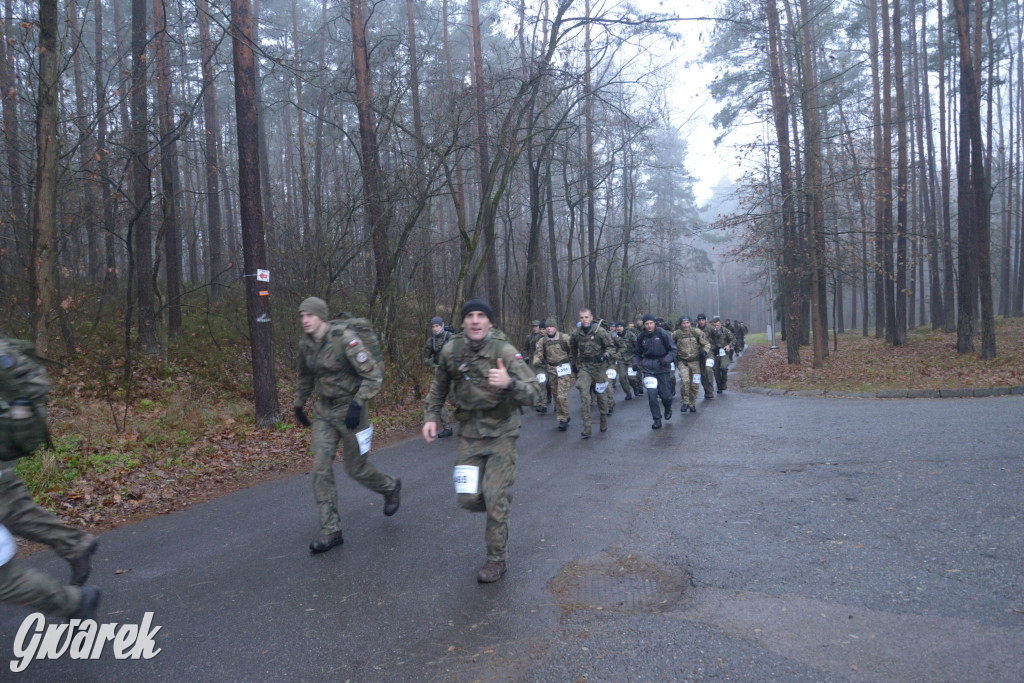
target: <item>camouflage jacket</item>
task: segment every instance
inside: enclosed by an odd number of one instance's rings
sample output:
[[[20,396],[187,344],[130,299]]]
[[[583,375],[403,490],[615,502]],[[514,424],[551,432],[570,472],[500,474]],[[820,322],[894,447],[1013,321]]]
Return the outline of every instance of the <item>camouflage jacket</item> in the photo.
[[[542,331],[535,333],[531,333],[526,339],[524,347],[524,359],[528,365],[532,363],[534,353],[537,343],[545,335]]]
[[[331,321],[323,339],[319,341],[307,334],[299,341],[299,374],[294,403],[294,407],[303,407],[315,387],[320,397],[346,407],[353,399],[363,404],[379,392],[383,381],[383,371],[354,330],[337,321]]]
[[[706,337],[702,331],[697,328],[691,327],[689,334],[684,334],[681,329],[677,330],[673,333],[673,340],[677,347],[677,359],[684,361],[697,361],[702,351],[706,354],[710,353],[710,345]]]
[[[577,327],[570,337],[570,362],[580,367],[585,367],[589,370],[597,370],[603,373],[609,363],[614,361],[616,346],[609,332],[602,327],[595,321],[586,332],[582,327]]]
[[[533,367],[538,371],[555,368],[556,366],[569,361],[570,352],[569,335],[558,331],[553,339],[545,334],[540,337],[535,346],[533,356]]]
[[[437,365],[437,359],[443,346],[455,335],[453,333],[443,329],[440,334],[431,334],[426,343],[424,349],[424,364],[433,367]]]
[[[711,326],[707,326],[706,335],[712,351],[717,352],[717,350],[733,343],[734,339],[732,334],[724,325],[717,331]]]
[[[636,332],[630,329],[625,329],[620,338],[625,342],[625,347],[620,358],[621,361],[627,364],[631,364],[633,355],[635,351],[636,343],[638,336]]]
[[[473,438],[486,438],[506,435],[520,429],[520,420],[517,408],[523,405],[534,405],[539,398],[541,391],[534,372],[527,366],[513,345],[504,340],[496,338],[492,331],[476,350],[464,334],[458,334],[442,349],[437,370],[425,403],[425,422],[440,422],[440,411],[447,397],[456,406],[455,417],[460,423],[459,436]],[[517,384],[512,391],[493,388],[488,383],[488,371],[497,368],[498,358],[503,360],[505,368]]]

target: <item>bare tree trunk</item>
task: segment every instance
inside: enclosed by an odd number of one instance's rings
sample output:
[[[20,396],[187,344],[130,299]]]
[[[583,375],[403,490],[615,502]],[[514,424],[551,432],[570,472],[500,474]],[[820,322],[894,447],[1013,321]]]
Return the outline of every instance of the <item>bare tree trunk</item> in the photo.
[[[13,15],[12,0],[5,0],[4,32],[0,55],[0,98],[2,100],[4,136],[8,173],[11,206],[10,213],[15,226],[27,225],[28,221],[22,184],[21,155],[17,146],[19,137],[18,92],[14,85],[14,72]],[[17,240],[16,255],[20,260],[25,254],[21,250],[21,241]]]
[[[306,154],[306,143],[305,134],[302,79],[300,75],[296,74],[295,79],[296,95],[297,133],[299,157],[299,180],[301,200],[302,234],[301,244],[305,244],[309,234],[310,228],[309,208],[310,200],[309,195],[308,166]],[[297,22],[297,11],[296,0],[292,0],[291,4],[294,56],[296,67],[301,69],[302,53]]]
[[[221,227],[221,215],[220,190],[218,172],[218,139],[219,124],[212,62],[214,55],[214,50],[210,35],[207,0],[197,0],[197,10],[200,41],[203,96],[204,145],[207,215],[207,227],[206,236],[211,299],[218,302],[223,295],[223,287],[220,278],[226,267],[223,249],[223,237]]]
[[[943,9],[942,0],[937,0],[938,5],[937,20],[937,38],[939,73],[939,84],[941,181],[941,195],[943,230],[943,287],[944,331],[948,333],[953,332],[957,326],[957,320],[954,314],[954,270],[951,229],[950,199],[951,173],[948,149],[945,84],[946,80],[946,66],[944,54],[943,17]]]
[[[152,243],[150,219],[151,188],[150,184],[151,174],[148,161],[149,149],[148,133],[147,72],[146,50],[147,44],[147,9],[145,0],[132,0],[132,11],[131,128],[131,175],[133,215],[129,223],[133,239],[133,252],[130,259],[134,262],[134,271],[138,302],[138,333],[141,344],[147,353],[155,353],[157,349],[155,326]]]
[[[39,80],[37,104],[36,146],[37,154],[36,189],[31,267],[32,273],[32,335],[39,353],[46,356],[52,339],[49,321],[54,305],[56,253],[56,220],[58,157],[57,114],[58,68],[57,36],[58,28],[57,0],[39,0]]]
[[[83,268],[86,280],[91,283],[98,278],[100,260],[95,215],[95,195],[92,177],[94,173],[93,167],[94,147],[90,142],[89,123],[86,102],[82,61],[82,26],[79,22],[79,10],[77,0],[70,0],[68,4],[67,18],[72,40],[72,64],[75,89],[76,125],[78,129],[78,139],[82,201],[83,225],[87,246],[87,258]]]
[[[165,267],[168,302],[168,335],[173,339],[180,337],[182,324],[181,311],[181,244],[177,200],[179,188],[179,175],[176,143],[178,136],[173,117],[171,101],[171,74],[167,44],[167,26],[163,0],[154,0],[154,36],[157,71],[158,109],[160,135],[162,192],[161,203],[165,252]]]
[[[766,6],[769,25],[769,48],[772,88],[772,97],[780,165],[780,190],[782,202],[783,237],[784,243],[782,276],[784,305],[788,327],[786,336],[787,358],[789,364],[799,364],[800,324],[801,313],[796,259],[797,243],[795,210],[793,204],[793,183],[791,154],[788,123],[789,115],[789,105],[781,62],[782,36],[776,0],[767,0]]]
[[[268,285],[258,282],[255,276],[257,269],[266,269],[266,260],[260,185],[256,96],[256,75],[254,54],[252,46],[252,21],[248,0],[231,0],[231,18],[238,154],[240,208],[242,219],[243,263],[248,323],[250,337],[256,420],[258,426],[271,427],[278,421],[279,413],[273,357],[272,327],[270,323]]]
[[[102,2],[97,2],[95,10],[95,44],[94,51],[95,73],[95,89],[97,112],[96,132],[97,166],[101,193],[100,197],[103,210],[103,220],[102,224],[104,239],[105,271],[103,281],[103,295],[113,294],[116,289],[117,278],[114,233],[114,205],[112,200],[109,177],[107,144],[106,140],[107,130],[107,101],[106,82],[104,76]]]
[[[893,0],[892,23],[896,101],[897,131],[897,176],[896,267],[894,329],[892,335],[892,343],[897,346],[906,344],[908,322],[907,299],[912,290],[908,289],[907,278],[908,164],[907,151],[908,139],[903,67],[901,0]]]

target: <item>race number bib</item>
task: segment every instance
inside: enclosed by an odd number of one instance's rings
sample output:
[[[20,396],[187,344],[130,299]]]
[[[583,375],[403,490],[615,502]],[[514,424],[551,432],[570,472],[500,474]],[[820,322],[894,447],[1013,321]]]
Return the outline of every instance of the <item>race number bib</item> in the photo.
[[[676,366],[674,362],[670,363],[670,368],[672,372],[675,372],[676,370]]]
[[[479,481],[479,467],[466,465],[457,465],[454,469],[453,478],[456,492],[460,494],[469,494],[476,495],[479,491],[478,487]]]
[[[706,367],[710,368],[714,368],[715,363],[714,359],[710,358],[708,358],[705,363]]]
[[[724,348],[720,348],[718,353],[719,357],[723,357],[727,355],[727,353]]]
[[[15,556],[17,549],[17,544],[15,539],[3,525],[0,525],[0,566],[4,565]]]
[[[629,377],[633,377],[637,376],[637,372],[633,367],[629,367],[627,370],[627,374]]]
[[[597,393],[602,394],[607,388],[609,383],[607,382],[599,383],[595,384],[594,388]]]
[[[556,366],[556,373],[558,377],[566,376],[571,374],[571,365],[568,363],[564,363]]]
[[[610,368],[606,370],[606,376],[607,376],[609,380],[613,380],[617,379],[617,370]]]
[[[646,376],[643,381],[645,388],[650,389],[656,389],[658,386],[658,378],[651,376]]]
[[[545,373],[539,373],[536,375],[538,383],[545,383],[547,378]]]
[[[692,377],[692,383],[695,384],[700,384],[701,382],[701,375],[699,374],[694,374]]]
[[[370,451],[371,447],[373,431],[373,425],[371,424],[368,428],[355,434],[358,442],[361,455]]]

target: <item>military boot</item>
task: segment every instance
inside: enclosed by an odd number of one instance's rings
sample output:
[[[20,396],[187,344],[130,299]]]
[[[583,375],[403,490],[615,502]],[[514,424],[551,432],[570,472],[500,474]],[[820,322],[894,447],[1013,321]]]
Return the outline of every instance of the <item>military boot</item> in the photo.
[[[671,403],[669,403],[664,405],[664,420],[670,420],[672,414]]]
[[[546,404],[544,405],[540,405],[535,407],[535,412],[539,414],[546,414],[547,412],[547,408]]]
[[[386,516],[392,516],[398,511],[400,504],[401,479],[396,479],[396,483],[395,487],[391,492],[384,494],[385,498],[384,502],[383,513]]]
[[[606,432],[608,428],[607,415],[600,415],[600,432]]]
[[[590,438],[592,433],[591,427],[588,423],[584,428],[581,434],[581,438],[586,439]]]
[[[625,401],[629,401],[632,400],[632,395],[628,393],[625,396]]]
[[[341,530],[330,534],[322,535],[310,543],[310,552],[316,554],[325,552],[336,546],[343,544],[343,538]]]
[[[102,592],[97,587],[91,586],[82,586],[79,606],[75,613],[71,615],[72,619],[88,620],[89,619],[95,620],[99,602],[102,596]]]
[[[501,561],[487,560],[485,564],[479,571],[477,577],[478,582],[483,583],[492,583],[497,581],[507,572],[507,562],[503,560]]]
[[[558,429],[563,432],[567,430],[568,422],[564,422],[560,421],[558,423]]]
[[[660,418],[655,418],[652,425],[651,429],[660,429],[662,426],[662,422]]]
[[[84,586],[91,572],[91,558],[98,548],[98,540],[94,539],[86,550],[79,556],[69,561],[72,572],[70,585],[75,586]]]

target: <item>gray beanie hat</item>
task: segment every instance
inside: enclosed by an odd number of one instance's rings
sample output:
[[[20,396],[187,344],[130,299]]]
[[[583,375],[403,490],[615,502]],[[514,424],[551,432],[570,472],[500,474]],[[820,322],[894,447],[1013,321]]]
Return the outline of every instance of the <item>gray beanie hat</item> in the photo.
[[[325,301],[317,297],[310,297],[301,302],[298,312],[306,312],[318,317],[325,321],[329,320],[328,306]]]
[[[444,322],[442,318],[438,316],[434,316],[430,321],[431,325],[439,325],[443,326]]]

